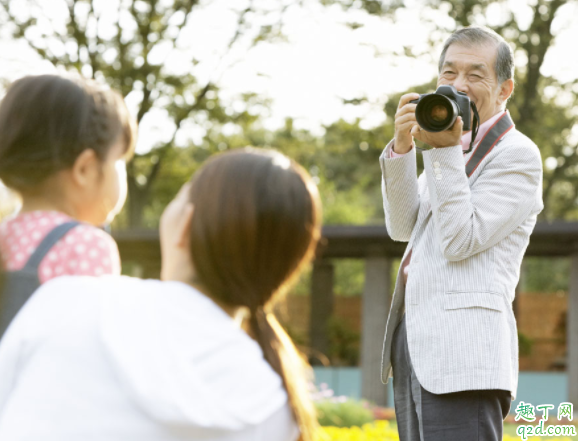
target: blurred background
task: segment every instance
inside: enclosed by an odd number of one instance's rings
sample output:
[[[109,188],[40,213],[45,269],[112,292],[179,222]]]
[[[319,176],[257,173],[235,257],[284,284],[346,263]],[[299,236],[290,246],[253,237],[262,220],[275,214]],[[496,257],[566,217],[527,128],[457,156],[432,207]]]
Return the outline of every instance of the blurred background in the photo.
[[[123,273],[143,277],[158,277],[160,259],[157,228],[161,212],[180,187],[211,154],[247,146],[277,149],[305,165],[319,186],[324,206],[324,241],[313,264],[279,308],[279,317],[315,367],[316,381],[326,393],[370,401],[384,408],[393,406],[391,387],[382,386],[379,378],[382,339],[395,275],[404,246],[390,241],[384,227],[378,156],[393,135],[393,118],[400,95],[409,91],[430,92],[435,89],[438,57],[444,40],[455,30],[466,25],[486,25],[497,31],[514,47],[516,62],[516,89],[508,107],[518,129],[539,145],[544,163],[544,208],[525,260],[514,308],[519,328],[521,377],[517,399],[536,404],[578,400],[578,222],[578,56],[578,0],[543,0],[134,0],[0,0],[0,97],[10,81],[28,74],[75,71],[120,90],[140,125],[136,158],[128,166],[129,200],[111,227],[123,257]],[[0,184],[0,219],[18,210],[18,200]]]

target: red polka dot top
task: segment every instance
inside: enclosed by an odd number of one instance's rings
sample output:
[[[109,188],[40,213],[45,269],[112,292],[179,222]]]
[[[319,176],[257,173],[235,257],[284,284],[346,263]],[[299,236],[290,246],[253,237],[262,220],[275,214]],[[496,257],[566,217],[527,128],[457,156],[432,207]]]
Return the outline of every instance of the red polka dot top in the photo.
[[[93,226],[83,224],[75,227],[59,240],[41,262],[39,269],[39,279],[42,284],[53,278],[65,275],[86,275],[90,276],[111,275],[119,275],[121,270],[119,251],[116,243],[109,234]],[[35,211],[21,214],[0,224],[0,253],[2,257],[4,268],[9,271],[16,271],[22,269],[36,248],[48,233],[57,226],[73,219],[62,213],[55,211]]]

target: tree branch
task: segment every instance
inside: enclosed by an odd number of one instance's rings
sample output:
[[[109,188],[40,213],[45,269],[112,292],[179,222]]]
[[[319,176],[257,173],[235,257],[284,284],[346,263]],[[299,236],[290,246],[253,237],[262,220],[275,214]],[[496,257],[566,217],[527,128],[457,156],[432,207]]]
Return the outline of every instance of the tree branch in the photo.
[[[159,152],[158,160],[153,166],[147,177],[146,187],[145,191],[149,191],[160,170],[164,158],[169,150],[174,144],[177,135],[183,122],[190,116],[190,114],[198,109],[202,100],[211,88],[213,84],[209,83],[196,95],[194,104],[188,107],[188,109],[175,119],[175,129],[170,140],[161,147],[154,150]]]
[[[152,108],[153,104],[151,100],[152,92],[154,91],[157,78],[160,67],[154,68],[150,65],[148,58],[151,43],[149,37],[152,29],[151,24],[155,20],[157,0],[151,0],[150,5],[150,9],[144,22],[136,10],[134,1],[131,5],[130,12],[137,24],[138,32],[141,42],[143,48],[142,52],[143,62],[143,66],[139,69],[144,87],[143,94],[143,98],[140,104],[136,120],[140,123],[145,114]],[[154,81],[149,81],[149,74],[154,74]]]
[[[96,14],[94,7],[94,0],[90,0],[90,10],[88,20],[92,15],[96,22],[95,44],[96,48],[95,51],[90,50],[90,46],[91,45],[87,44],[87,50],[90,62],[92,73],[93,80],[97,71],[100,71],[100,67],[98,64],[99,47],[101,43],[99,32],[100,16]]]
[[[71,33],[76,43],[77,47],[77,57],[76,68],[80,71],[82,66],[81,53],[81,49],[84,45],[86,36],[80,29],[79,24],[77,20],[75,8],[79,0],[72,0],[68,7],[70,20],[68,24],[72,32]]]
[[[540,76],[540,69],[544,61],[546,53],[550,46],[554,37],[551,32],[551,25],[558,9],[563,4],[562,0],[553,0],[547,3],[549,6],[549,17],[544,21],[538,9],[546,3],[542,2],[538,2],[534,9],[534,18],[528,32],[528,41],[522,45],[528,57],[528,70],[526,76],[526,80],[523,87],[524,93],[524,100],[520,110],[520,123],[527,124],[534,120],[535,106],[535,101],[538,90],[538,83]],[[540,40],[538,45],[534,46],[532,39],[533,34],[537,34]]]

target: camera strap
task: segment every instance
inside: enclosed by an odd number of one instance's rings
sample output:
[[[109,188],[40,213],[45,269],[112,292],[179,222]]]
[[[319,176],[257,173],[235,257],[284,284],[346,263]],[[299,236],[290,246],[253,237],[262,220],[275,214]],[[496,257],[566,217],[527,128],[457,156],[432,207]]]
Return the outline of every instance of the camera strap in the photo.
[[[476,107],[475,103],[471,100],[470,105],[474,116],[473,120],[472,135],[470,145],[468,150],[464,151],[464,154],[467,154],[471,152],[476,138],[479,130],[480,122],[479,114]]]
[[[489,154],[500,139],[515,126],[509,114],[509,112],[505,111],[502,116],[498,119],[486,133],[479,143],[466,165],[466,173],[469,178],[472,175],[484,158]],[[468,154],[471,150],[474,138],[479,128],[479,117],[478,119],[478,126],[472,137],[472,143],[469,150],[463,152]]]

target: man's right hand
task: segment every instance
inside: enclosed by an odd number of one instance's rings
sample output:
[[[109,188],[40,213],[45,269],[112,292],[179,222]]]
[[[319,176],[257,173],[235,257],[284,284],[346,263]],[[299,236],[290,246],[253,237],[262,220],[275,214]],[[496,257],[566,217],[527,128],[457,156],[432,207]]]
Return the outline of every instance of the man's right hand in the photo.
[[[402,96],[399,103],[397,111],[395,115],[395,133],[394,152],[400,154],[404,154],[410,151],[413,145],[413,138],[411,134],[412,128],[417,125],[415,114],[416,104],[408,102],[419,98],[419,94],[415,93],[410,93]]]

